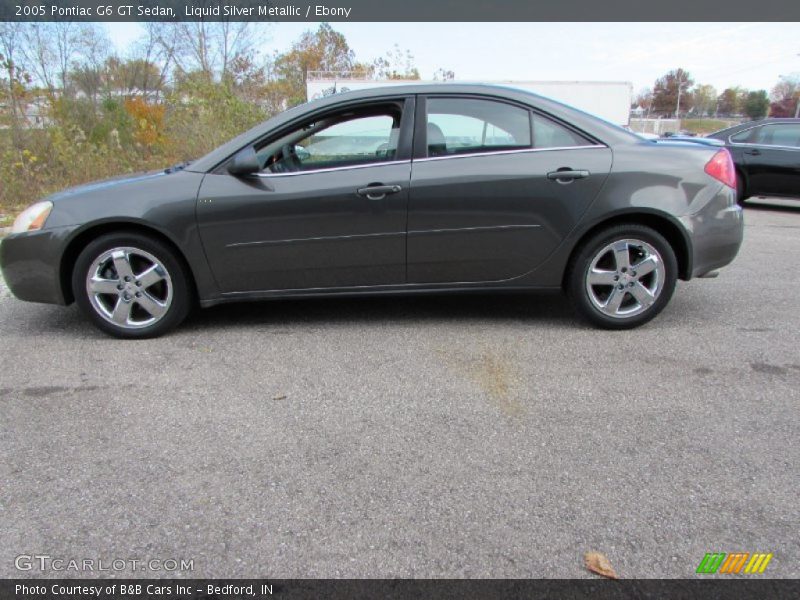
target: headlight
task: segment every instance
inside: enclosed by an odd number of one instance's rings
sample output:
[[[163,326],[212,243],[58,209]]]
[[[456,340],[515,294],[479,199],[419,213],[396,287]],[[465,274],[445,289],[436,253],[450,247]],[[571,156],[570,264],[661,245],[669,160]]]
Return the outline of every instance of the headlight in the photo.
[[[16,219],[12,227],[12,234],[20,233],[29,231],[40,230],[44,225],[46,220],[49,215],[53,205],[51,201],[42,201],[34,204],[22,212]]]

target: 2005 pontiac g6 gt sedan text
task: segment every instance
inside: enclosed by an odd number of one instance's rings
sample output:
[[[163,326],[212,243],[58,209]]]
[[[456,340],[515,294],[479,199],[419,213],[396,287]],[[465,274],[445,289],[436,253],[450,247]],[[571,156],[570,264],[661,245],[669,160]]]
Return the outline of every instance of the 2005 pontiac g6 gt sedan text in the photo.
[[[669,301],[677,280],[709,275],[733,260],[742,242],[743,219],[736,201],[736,174],[727,150],[699,144],[651,142],[575,109],[521,90],[483,85],[440,84],[387,87],[340,94],[288,110],[195,161],[160,172],[90,184],[53,195],[24,211],[0,247],[0,264],[10,290],[22,300],[78,305],[100,329],[123,338],[156,336],[180,324],[196,301],[202,306],[237,300],[330,295],[510,290],[565,289],[580,314],[596,326],[618,329],[639,326],[656,316]]]

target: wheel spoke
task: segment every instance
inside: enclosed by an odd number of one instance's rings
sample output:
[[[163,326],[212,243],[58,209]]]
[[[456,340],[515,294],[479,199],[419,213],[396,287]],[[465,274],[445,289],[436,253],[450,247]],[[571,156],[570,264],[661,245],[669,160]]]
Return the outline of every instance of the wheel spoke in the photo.
[[[143,291],[139,297],[136,297],[135,301],[146,311],[152,316],[157,318],[163,315],[166,310],[166,305],[158,301],[145,291]]]
[[[614,285],[615,283],[614,277],[616,277],[616,273],[613,271],[602,270],[594,268],[589,272],[588,279],[589,285]]]
[[[133,272],[127,254],[121,250],[118,250],[112,253],[112,258],[117,275],[120,279],[124,279],[126,277],[133,278]]]
[[[612,315],[616,315],[623,300],[626,292],[615,287],[612,291],[606,302],[604,306],[604,311]]]
[[[630,265],[629,244],[625,241],[621,241],[614,244],[612,247],[617,270],[625,268],[627,269]]]
[[[112,320],[119,325],[127,325],[129,320],[132,306],[131,302],[125,302],[122,298],[118,298],[112,314]]]
[[[117,295],[119,292],[117,287],[118,281],[96,277],[92,277],[89,282],[89,289],[96,294],[112,294]]]
[[[136,276],[136,280],[140,282],[143,289],[145,289],[165,279],[162,267],[157,264],[152,266]]]
[[[645,258],[635,265],[631,266],[632,270],[636,272],[636,276],[640,278],[651,273],[657,268],[658,264],[658,257],[651,255]]]
[[[649,307],[655,301],[655,297],[645,286],[638,282],[636,282],[633,287],[628,290],[631,294],[639,303],[643,307]]]

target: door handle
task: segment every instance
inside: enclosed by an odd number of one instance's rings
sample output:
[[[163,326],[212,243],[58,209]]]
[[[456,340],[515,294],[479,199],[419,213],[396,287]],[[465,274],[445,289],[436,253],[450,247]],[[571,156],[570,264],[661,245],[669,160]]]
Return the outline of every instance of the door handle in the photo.
[[[749,155],[757,156],[761,154],[760,150],[756,149],[752,149],[750,150],[746,150],[745,153]]]
[[[365,197],[370,200],[380,200],[385,199],[386,195],[398,193],[403,189],[398,185],[382,185],[378,184],[376,185],[371,185],[357,190],[357,194]]]
[[[571,182],[576,179],[586,178],[590,176],[590,172],[586,170],[574,170],[565,168],[546,173],[549,180],[554,180],[562,184],[566,184]]]

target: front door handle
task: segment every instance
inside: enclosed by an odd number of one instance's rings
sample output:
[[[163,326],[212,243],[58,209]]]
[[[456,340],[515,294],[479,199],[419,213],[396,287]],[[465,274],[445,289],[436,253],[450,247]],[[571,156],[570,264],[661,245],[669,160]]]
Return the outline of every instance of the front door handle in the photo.
[[[573,170],[567,168],[547,173],[547,178],[563,184],[569,183],[576,179],[586,178],[590,176],[590,172],[586,170]]]
[[[399,193],[402,189],[400,185],[388,185],[374,184],[357,190],[358,195],[363,196],[370,200],[382,200],[389,194]]]

